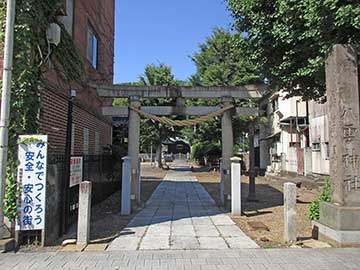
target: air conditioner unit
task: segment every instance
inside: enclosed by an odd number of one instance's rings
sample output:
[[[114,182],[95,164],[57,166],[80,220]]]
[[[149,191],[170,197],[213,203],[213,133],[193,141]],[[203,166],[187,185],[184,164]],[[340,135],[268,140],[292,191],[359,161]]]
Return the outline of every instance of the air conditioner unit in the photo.
[[[54,44],[56,46],[60,43],[61,39],[61,29],[59,25],[55,23],[51,23],[48,28],[46,32],[47,40],[48,40],[50,44]]]

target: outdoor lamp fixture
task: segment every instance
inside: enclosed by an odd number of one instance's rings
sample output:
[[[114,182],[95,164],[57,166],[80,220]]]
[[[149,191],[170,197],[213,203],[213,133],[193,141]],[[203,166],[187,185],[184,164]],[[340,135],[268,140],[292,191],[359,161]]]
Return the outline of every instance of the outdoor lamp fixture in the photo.
[[[71,98],[75,98],[76,96],[76,90],[72,89],[71,88],[70,93]]]

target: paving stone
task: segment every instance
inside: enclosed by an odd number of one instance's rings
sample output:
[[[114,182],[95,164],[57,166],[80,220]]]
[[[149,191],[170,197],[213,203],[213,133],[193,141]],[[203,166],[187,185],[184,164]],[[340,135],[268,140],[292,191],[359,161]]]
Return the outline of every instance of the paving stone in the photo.
[[[240,229],[237,225],[219,225],[217,227],[220,232],[220,234],[224,237],[242,237],[246,236]]]
[[[107,248],[109,244],[88,244],[84,250],[84,251],[88,252],[99,251],[103,251],[107,249],[105,248]]]
[[[225,240],[231,249],[241,249],[246,248],[244,249],[253,248],[258,248],[258,245],[253,241],[249,238],[241,237],[231,237],[229,238],[225,238]]]
[[[160,236],[156,237],[152,236],[145,236],[142,240],[140,244],[140,250],[155,250],[170,249],[169,241],[169,237],[167,236]]]
[[[233,225],[235,224],[228,215],[224,214],[218,214],[220,215],[215,215],[210,217],[214,224],[218,226],[219,225]]]
[[[207,216],[207,214],[201,217],[192,217],[192,221],[194,225],[206,225],[210,226],[214,224],[213,223],[209,216]]]
[[[220,234],[216,227],[213,225],[194,225],[195,231],[196,236],[200,237],[203,236],[214,236],[212,237],[220,236]]]
[[[126,250],[135,250],[137,249],[141,239],[140,237],[118,237],[111,242],[107,249],[107,251]]]
[[[223,213],[215,206],[215,202],[201,184],[197,182],[196,177],[190,175],[190,172],[180,171],[169,171],[164,180],[160,183],[142,211],[138,213],[130,223],[110,245],[107,250],[111,251],[120,250],[134,250],[139,249],[143,250],[172,249],[179,250],[195,249],[215,249],[219,250],[231,247],[235,248],[244,247],[249,248],[252,240],[244,235],[235,225],[228,215]],[[239,237],[229,244],[219,237]],[[221,228],[223,235],[219,235],[219,230],[215,226],[225,226]],[[236,242],[242,238],[246,242],[241,245]]]
[[[198,240],[200,244],[200,248],[203,249],[227,249],[229,248],[227,244],[223,238],[221,237],[199,237]]]
[[[162,225],[158,224],[159,225],[151,225],[149,226],[145,235],[147,237],[168,236],[170,235],[170,226],[166,225]]]
[[[195,236],[195,231],[193,225],[174,225],[176,226],[172,226],[171,231],[171,235],[174,236]]]
[[[180,236],[172,236],[171,238],[170,245],[171,249],[180,250],[186,249],[195,250],[200,248],[200,245],[196,237]]]

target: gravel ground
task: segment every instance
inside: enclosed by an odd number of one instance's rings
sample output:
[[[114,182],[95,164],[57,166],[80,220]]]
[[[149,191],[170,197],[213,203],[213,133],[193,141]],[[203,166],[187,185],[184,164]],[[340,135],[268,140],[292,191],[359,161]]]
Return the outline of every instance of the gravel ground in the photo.
[[[248,193],[248,176],[242,176],[242,192],[244,216],[238,217],[232,217],[238,226],[250,237],[257,242],[260,246],[265,248],[282,247],[288,247],[283,241],[284,218],[283,197],[283,180],[261,177],[256,177],[256,191],[258,202],[247,202],[245,199]],[[309,213],[308,209],[311,201],[317,198],[320,191],[316,185],[308,183],[304,183],[301,187],[297,189],[297,221],[298,239],[303,240],[311,238],[311,222],[309,219]],[[219,202],[219,187],[220,177],[219,172],[193,172],[193,175],[197,177],[199,181],[216,201]],[[247,223],[250,221],[261,222],[267,226],[269,230],[255,230]]]

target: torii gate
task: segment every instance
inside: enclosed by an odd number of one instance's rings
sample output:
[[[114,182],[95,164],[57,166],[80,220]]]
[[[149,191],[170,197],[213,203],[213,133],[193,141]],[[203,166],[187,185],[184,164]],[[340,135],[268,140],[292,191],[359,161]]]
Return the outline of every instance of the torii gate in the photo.
[[[140,117],[139,111],[149,114],[159,116],[177,115],[192,116],[204,116],[215,112],[224,107],[234,104],[234,98],[244,99],[261,98],[261,90],[265,90],[265,85],[251,85],[231,87],[195,87],[173,86],[137,86],[115,85],[97,86],[97,92],[100,97],[111,98],[129,98],[129,107],[103,107],[103,115],[115,117],[129,117],[128,136],[128,155],[131,159],[131,198],[133,207],[140,199],[140,171],[138,159],[139,155]],[[223,199],[228,200],[231,196],[231,177],[230,173],[231,163],[231,159],[233,152],[233,136],[232,115],[245,116],[254,116],[258,114],[257,108],[252,108],[234,107],[233,109],[222,112],[221,122],[222,132],[222,152],[223,176],[221,180],[224,186],[224,190]],[[159,106],[141,107],[141,98],[176,98],[176,106]],[[185,107],[184,98],[199,98],[206,99],[219,98],[221,102],[221,107],[211,106],[195,106]]]

